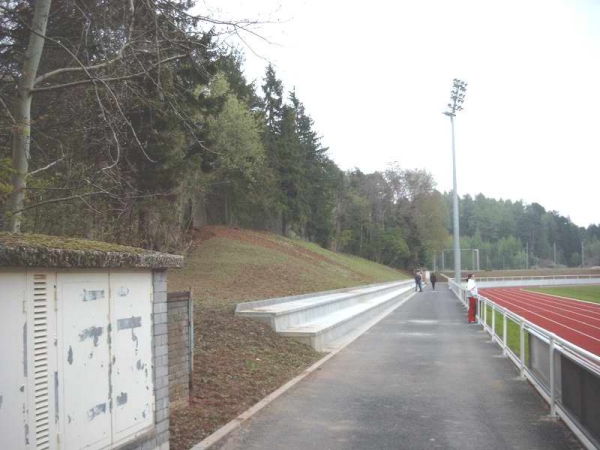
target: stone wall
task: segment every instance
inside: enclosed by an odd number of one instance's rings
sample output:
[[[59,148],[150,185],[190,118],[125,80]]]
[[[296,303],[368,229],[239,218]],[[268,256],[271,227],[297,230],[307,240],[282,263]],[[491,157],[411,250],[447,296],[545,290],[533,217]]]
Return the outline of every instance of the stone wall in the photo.
[[[169,353],[169,401],[171,410],[188,405],[191,385],[190,366],[190,312],[191,292],[185,292],[173,292],[168,294],[167,304]]]

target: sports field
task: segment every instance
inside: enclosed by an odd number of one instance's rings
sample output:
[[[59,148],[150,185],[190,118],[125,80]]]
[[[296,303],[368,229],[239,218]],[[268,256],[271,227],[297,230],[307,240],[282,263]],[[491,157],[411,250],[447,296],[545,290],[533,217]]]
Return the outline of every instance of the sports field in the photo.
[[[600,304],[587,301],[582,301],[571,298],[543,293],[520,287],[512,287],[510,288],[486,288],[480,290],[480,294],[520,316],[541,327],[582,348],[600,356]],[[581,288],[570,288],[576,290]]]

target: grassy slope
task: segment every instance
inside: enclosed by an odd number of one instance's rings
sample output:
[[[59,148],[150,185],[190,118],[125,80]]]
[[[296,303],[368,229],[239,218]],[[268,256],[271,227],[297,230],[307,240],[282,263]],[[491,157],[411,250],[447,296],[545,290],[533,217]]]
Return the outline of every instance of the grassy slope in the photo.
[[[233,312],[235,305],[239,302],[334,289],[357,285],[396,280],[407,276],[390,268],[354,257],[329,252],[315,245],[266,233],[217,227],[208,227],[196,234],[193,247],[186,257],[184,269],[169,271],[169,291],[193,289],[195,305],[195,321],[196,333],[194,387],[190,407],[174,412],[171,416],[171,450],[188,449],[295,376],[322,356],[308,347],[278,336],[264,324],[234,317]]]

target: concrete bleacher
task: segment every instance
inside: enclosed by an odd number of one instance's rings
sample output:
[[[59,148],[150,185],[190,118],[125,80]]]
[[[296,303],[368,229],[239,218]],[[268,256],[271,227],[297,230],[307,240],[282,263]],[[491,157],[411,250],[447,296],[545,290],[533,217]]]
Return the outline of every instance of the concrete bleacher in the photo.
[[[243,317],[247,317],[266,322],[278,333],[309,345],[318,351],[324,351],[336,341],[340,342],[363,332],[366,327],[382,318],[394,309],[404,300],[414,293],[414,280],[404,281],[357,287],[325,292],[242,303],[237,305],[235,315]]]

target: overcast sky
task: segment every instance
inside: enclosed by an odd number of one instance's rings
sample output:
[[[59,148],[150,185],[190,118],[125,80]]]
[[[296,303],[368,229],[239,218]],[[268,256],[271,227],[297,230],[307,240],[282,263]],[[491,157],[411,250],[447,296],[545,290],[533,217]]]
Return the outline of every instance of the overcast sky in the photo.
[[[272,21],[255,30],[272,43],[268,43],[245,33],[246,77],[261,84],[267,62],[272,63],[287,92],[295,87],[333,159],[342,170],[357,168],[367,173],[385,170],[387,164],[396,161],[404,168],[425,169],[432,174],[440,191],[452,190],[452,160],[450,122],[442,113],[448,101],[454,77],[469,82],[464,109],[456,118],[456,153],[459,196],[481,193],[490,198],[536,202],[569,218],[580,227],[600,223],[600,211],[596,198],[600,166],[600,0],[507,0],[494,2],[482,0],[374,0],[366,1],[298,0],[200,0],[197,12],[227,19],[238,18]]]

